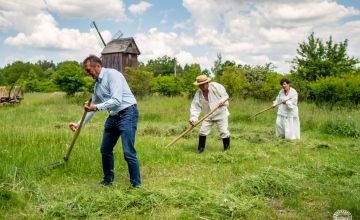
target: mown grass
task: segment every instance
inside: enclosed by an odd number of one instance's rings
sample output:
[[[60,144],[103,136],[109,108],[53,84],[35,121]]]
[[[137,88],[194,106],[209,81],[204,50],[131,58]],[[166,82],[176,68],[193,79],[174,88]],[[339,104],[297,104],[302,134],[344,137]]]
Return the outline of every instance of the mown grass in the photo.
[[[110,187],[97,187],[102,176],[99,146],[106,113],[97,113],[89,124],[84,127],[68,163],[65,167],[54,170],[47,169],[47,165],[57,161],[61,161],[72,138],[72,134],[67,127],[68,122],[78,120],[82,113],[81,103],[88,97],[65,99],[62,94],[27,94],[21,105],[0,107],[0,219],[98,218],[141,219],[330,219],[336,210],[345,209],[351,212],[354,219],[360,218],[360,166],[359,162],[360,150],[358,133],[360,114],[358,109],[340,109],[329,111],[307,103],[300,103],[301,140],[293,142],[276,138],[274,134],[275,118],[275,111],[266,112],[254,121],[246,120],[249,116],[271,104],[253,100],[232,100],[230,107],[231,151],[222,152],[222,144],[215,129],[209,137],[205,151],[202,155],[195,155],[198,128],[169,149],[163,148],[187,126],[190,100],[183,98],[150,97],[139,101],[140,118],[136,142],[143,180],[143,187],[137,191],[129,187],[127,167],[123,159],[120,143],[115,149],[116,161],[116,177],[114,185]]]

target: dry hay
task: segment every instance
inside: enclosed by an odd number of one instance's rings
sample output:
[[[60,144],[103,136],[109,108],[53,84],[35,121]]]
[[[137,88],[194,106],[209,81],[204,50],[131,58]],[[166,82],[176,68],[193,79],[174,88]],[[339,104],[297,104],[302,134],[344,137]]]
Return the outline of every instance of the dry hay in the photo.
[[[7,97],[8,96],[8,92],[7,92],[5,87],[3,86],[1,87],[0,88],[0,97]]]

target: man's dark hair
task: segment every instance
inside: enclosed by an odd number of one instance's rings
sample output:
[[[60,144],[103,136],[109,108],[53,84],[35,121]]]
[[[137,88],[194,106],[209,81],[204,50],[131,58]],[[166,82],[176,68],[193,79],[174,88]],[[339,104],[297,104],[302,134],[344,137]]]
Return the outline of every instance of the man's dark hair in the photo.
[[[288,84],[290,84],[290,81],[286,78],[282,78],[280,81],[280,85],[283,85],[284,81],[285,82]]]
[[[83,66],[85,66],[85,63],[89,61],[93,64],[96,63],[100,64],[102,67],[102,63],[100,58],[94,55],[89,55],[89,56],[85,58],[83,62]]]

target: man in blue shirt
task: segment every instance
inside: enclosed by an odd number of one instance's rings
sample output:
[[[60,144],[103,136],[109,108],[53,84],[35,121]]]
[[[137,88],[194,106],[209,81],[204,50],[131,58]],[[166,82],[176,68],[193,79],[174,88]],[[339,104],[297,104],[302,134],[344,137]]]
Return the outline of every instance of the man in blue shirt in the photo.
[[[103,67],[100,59],[93,55],[91,55],[83,61],[83,65],[86,72],[96,81],[91,104],[85,103],[84,107],[87,112],[83,125],[91,118],[96,111],[108,110],[109,115],[105,123],[103,137],[101,145],[102,163],[104,177],[100,184],[105,185],[110,185],[114,179],[114,159],[113,150],[120,136],[121,136],[122,145],[124,157],[127,163],[130,176],[130,181],[133,187],[141,187],[141,180],[138,160],[135,148],[134,146],[138,120],[138,111],[135,98],[130,89],[123,75],[118,70]],[[69,126],[72,131],[76,131],[80,122],[76,123],[70,123]]]

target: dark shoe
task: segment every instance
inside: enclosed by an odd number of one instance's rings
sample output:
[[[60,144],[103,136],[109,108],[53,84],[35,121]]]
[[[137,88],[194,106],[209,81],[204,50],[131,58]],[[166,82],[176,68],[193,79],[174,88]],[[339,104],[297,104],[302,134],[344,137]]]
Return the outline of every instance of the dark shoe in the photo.
[[[131,186],[135,189],[140,189],[141,187],[141,185],[137,185],[135,186]]]
[[[204,150],[204,148],[198,148],[196,152],[197,154],[201,154]]]
[[[107,186],[111,186],[112,184],[112,182],[107,180],[102,180],[100,183],[100,185]]]
[[[224,151],[226,151],[230,149],[230,137],[226,138],[223,138],[223,141]]]
[[[201,136],[200,134],[199,138],[199,142],[197,152],[197,154],[199,154],[203,152],[205,148],[206,140],[206,136]]]

